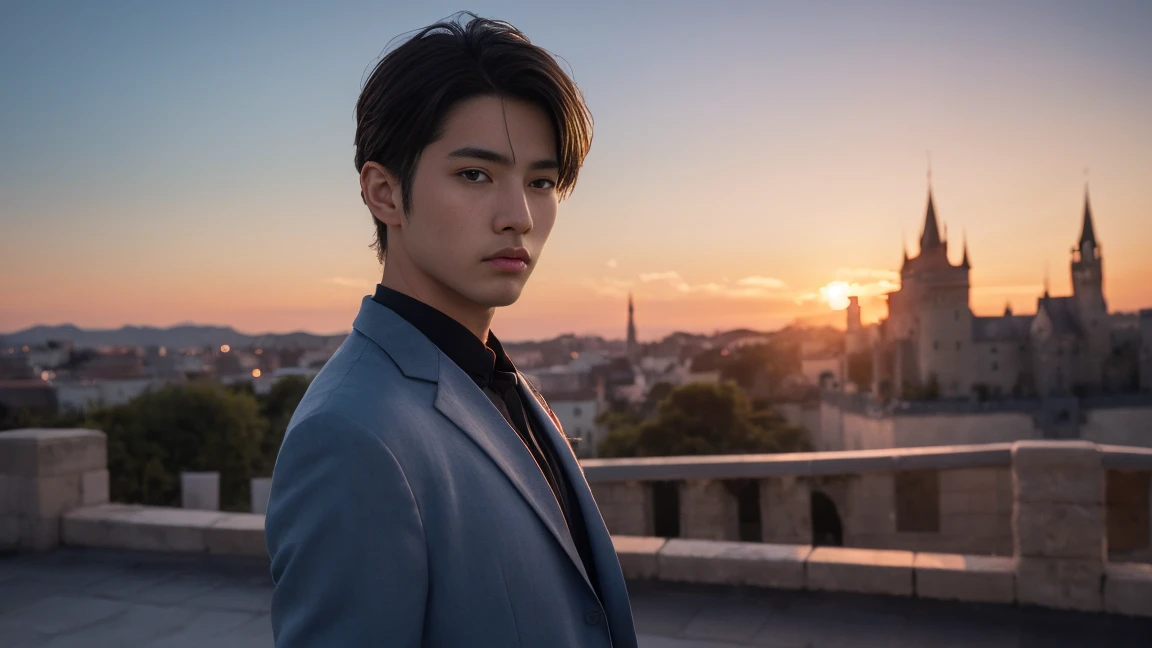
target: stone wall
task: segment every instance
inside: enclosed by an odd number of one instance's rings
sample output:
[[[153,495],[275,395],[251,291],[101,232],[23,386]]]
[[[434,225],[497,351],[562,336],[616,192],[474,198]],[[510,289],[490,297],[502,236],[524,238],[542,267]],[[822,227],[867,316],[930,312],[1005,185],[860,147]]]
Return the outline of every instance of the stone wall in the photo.
[[[1026,413],[1013,412],[1007,413],[917,415],[899,415],[892,417],[894,428],[891,447],[918,447],[994,443],[1003,443],[1038,438],[1039,434],[1033,427],[1032,417]]]
[[[1046,442],[1019,442],[1013,446],[1013,490],[1016,504],[1013,515],[1014,555],[1017,561],[1017,595],[1019,602],[1050,607],[1095,611],[1103,609],[1103,582],[1106,546],[1104,494],[1105,477],[1101,455],[1096,445],[1080,441]]]
[[[103,432],[92,430],[60,429],[24,429],[0,433],[0,549],[51,550],[60,544],[60,521],[63,514],[79,507],[107,503],[109,496],[106,438]]]
[[[610,534],[641,536],[654,536],[652,492],[650,485],[639,481],[627,481],[625,482],[595,482],[590,484],[591,491]]]
[[[1013,411],[1001,403],[1002,411],[965,411],[978,406],[967,402],[938,401],[938,411],[918,412],[932,404],[920,403],[910,411],[881,415],[863,413],[840,407],[834,401],[824,400],[820,405],[819,430],[812,435],[816,450],[827,451],[1003,443],[1044,438],[1034,419],[1034,412],[1021,408]],[[1101,444],[1141,447],[1152,447],[1152,407],[1142,405],[1098,407],[1097,401],[1081,402],[1083,419],[1079,426],[1079,438]]]
[[[844,412],[841,421],[842,430],[841,435],[843,447],[838,449],[852,450],[879,449],[897,447],[895,434],[894,417],[877,417],[850,412]]]
[[[1085,420],[1080,427],[1080,435],[1082,439],[1100,444],[1152,447],[1152,407],[1117,407],[1115,408],[1101,408],[1084,410]]]

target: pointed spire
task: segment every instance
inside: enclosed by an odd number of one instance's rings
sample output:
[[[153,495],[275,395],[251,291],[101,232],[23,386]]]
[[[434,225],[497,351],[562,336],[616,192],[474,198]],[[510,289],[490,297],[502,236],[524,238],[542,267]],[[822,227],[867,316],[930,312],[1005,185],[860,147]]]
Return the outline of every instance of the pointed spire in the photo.
[[[966,227],[963,233],[963,258],[961,263],[961,267],[965,268],[969,268],[971,267],[969,259],[968,247],[967,242],[966,231]]]
[[[1088,186],[1085,184],[1084,209],[1082,231],[1079,244],[1082,249],[1086,243],[1091,243],[1094,247],[1098,246],[1095,235],[1090,203]]]
[[[920,253],[923,254],[926,250],[940,247],[942,243],[934,206],[934,202],[931,188],[929,188],[928,201],[924,225],[920,239]]]
[[[1013,316],[1013,312],[1012,307],[1010,301],[1006,301],[1004,313],[1004,317],[1009,317]]]
[[[1049,293],[1050,283],[1050,279],[1048,263],[1046,261],[1045,265],[1044,278],[1044,293],[1043,297],[1046,299],[1050,297],[1050,291]]]

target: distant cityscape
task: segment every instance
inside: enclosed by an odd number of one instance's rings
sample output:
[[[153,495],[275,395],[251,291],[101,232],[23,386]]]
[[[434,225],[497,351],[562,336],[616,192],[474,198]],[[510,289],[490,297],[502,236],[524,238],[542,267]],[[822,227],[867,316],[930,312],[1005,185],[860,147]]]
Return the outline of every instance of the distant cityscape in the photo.
[[[1002,316],[976,317],[969,306],[971,261],[966,242],[959,265],[949,261],[949,241],[942,233],[930,190],[917,256],[904,255],[899,289],[887,295],[888,316],[864,327],[858,297],[850,297],[844,330],[798,323],[772,333],[745,329],[710,334],[674,333],[654,342],[639,343],[636,306],[629,294],[622,340],[569,334],[542,341],[505,344],[515,363],[546,397],[570,436],[581,439],[576,452],[592,458],[606,431],[598,420],[607,409],[645,404],[656,385],[672,388],[694,383],[737,382],[752,402],[770,406],[792,423],[805,427],[816,449],[831,450],[955,444],[1035,438],[1092,438],[1097,441],[1152,446],[1152,308],[1133,313],[1108,313],[1105,296],[1102,246],[1096,237],[1090,200],[1086,192],[1079,237],[1071,251],[1072,296],[1038,295],[1036,314],[1018,314],[1007,308]],[[249,385],[256,394],[265,394],[284,376],[314,377],[347,336],[302,333],[250,336],[226,327],[194,326],[89,330],[67,325],[35,327],[0,337],[0,422],[21,412],[82,412],[95,405],[123,405],[153,387],[199,381]]]

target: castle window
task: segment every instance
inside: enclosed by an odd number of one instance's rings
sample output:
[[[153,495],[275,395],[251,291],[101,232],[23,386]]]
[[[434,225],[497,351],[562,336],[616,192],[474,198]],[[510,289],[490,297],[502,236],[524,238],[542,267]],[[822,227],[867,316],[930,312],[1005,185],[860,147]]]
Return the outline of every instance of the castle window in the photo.
[[[1024,351],[1024,346],[1022,343],[1018,348],[1019,351],[1022,352]]]
[[[934,341],[933,344],[933,349],[935,350],[939,350],[939,343],[938,341]]]
[[[993,361],[995,362],[992,363],[991,369],[992,367],[992,371],[998,371],[998,362]]]
[[[961,349],[961,343],[960,341],[956,341],[955,346],[956,351],[960,351]]]
[[[954,312],[954,321],[958,321],[959,319],[959,312],[960,311],[956,310]]]
[[[991,349],[991,353],[993,354],[997,354],[998,350],[996,346],[992,346]]]
[[[581,413],[581,408],[577,407],[574,407],[573,412],[574,417],[580,417],[582,412]]]

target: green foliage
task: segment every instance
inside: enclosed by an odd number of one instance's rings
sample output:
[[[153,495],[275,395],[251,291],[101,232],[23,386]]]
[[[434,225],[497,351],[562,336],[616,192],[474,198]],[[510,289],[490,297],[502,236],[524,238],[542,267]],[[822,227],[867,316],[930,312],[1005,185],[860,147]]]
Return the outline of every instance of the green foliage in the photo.
[[[127,404],[93,411],[86,426],[102,430],[107,434],[111,492],[113,500],[164,506],[177,505],[179,500],[179,474],[183,471],[220,471],[221,506],[226,510],[247,510],[249,505],[249,480],[260,466],[262,446],[269,424],[261,415],[259,404],[251,394],[209,383],[195,383],[185,386],[172,386],[146,393]]]
[[[810,448],[806,433],[802,428],[788,424],[771,411],[754,411],[740,388],[730,382],[718,385],[697,383],[673,389],[666,398],[660,401],[655,416],[641,420],[637,414],[613,413],[602,416],[600,422],[610,429],[598,449],[601,457],[672,456],[802,451]]]
[[[260,411],[269,426],[261,446],[259,472],[264,475],[271,475],[279,449],[290,420],[308,388],[310,382],[301,376],[287,376],[277,381],[268,393],[260,401]]]
[[[0,429],[83,427],[102,430],[107,434],[111,497],[114,501],[166,506],[179,505],[179,474],[183,471],[217,471],[221,473],[221,506],[226,510],[248,511],[251,477],[270,476],[289,420],[310,384],[305,378],[290,376],[279,380],[266,395],[255,395],[250,387],[224,386],[206,382],[167,387],[146,393],[124,405],[92,408],[86,413],[36,413],[25,410],[14,412],[3,421]]]

